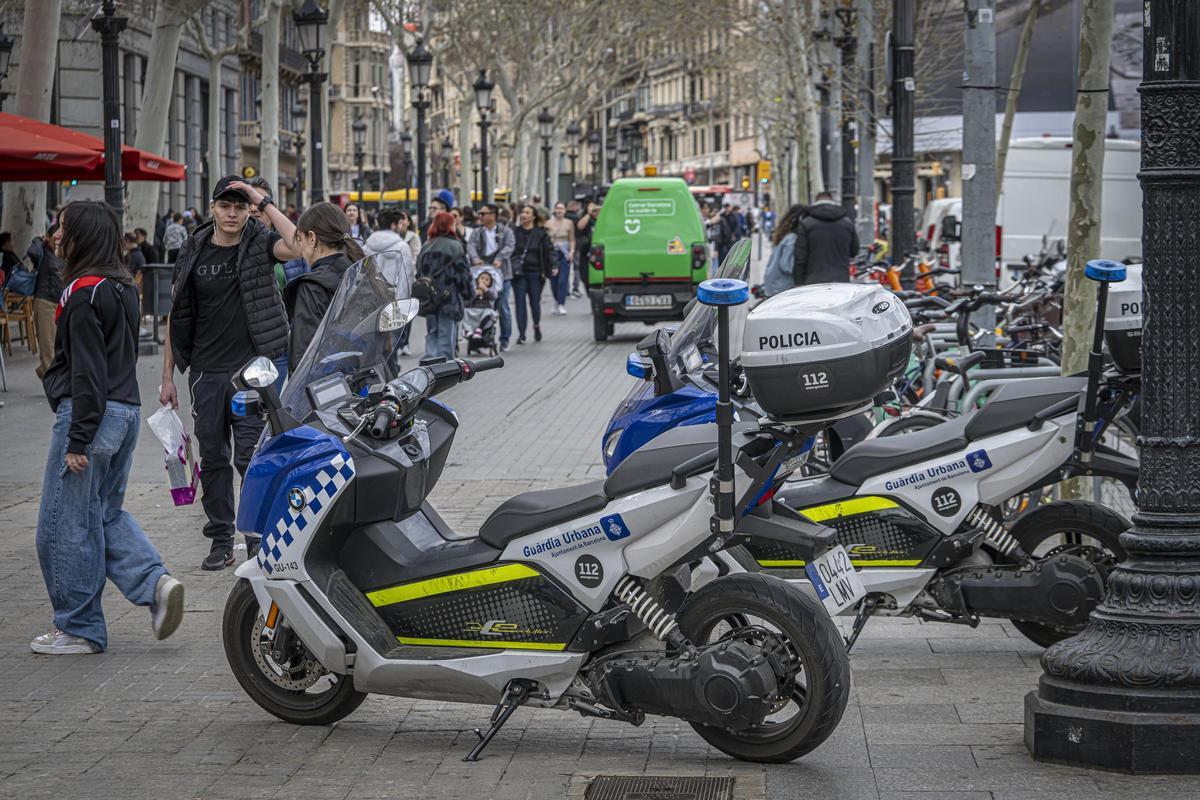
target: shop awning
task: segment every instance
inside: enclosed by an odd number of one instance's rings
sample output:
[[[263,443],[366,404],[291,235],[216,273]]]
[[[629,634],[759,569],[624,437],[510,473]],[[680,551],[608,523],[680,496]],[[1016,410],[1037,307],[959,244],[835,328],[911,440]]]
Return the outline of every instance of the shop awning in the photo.
[[[101,139],[66,128],[17,115],[0,112],[0,182],[15,181],[46,181],[63,180],[104,181],[104,145]],[[122,180],[180,181],[185,177],[186,165],[125,145],[122,149]]]

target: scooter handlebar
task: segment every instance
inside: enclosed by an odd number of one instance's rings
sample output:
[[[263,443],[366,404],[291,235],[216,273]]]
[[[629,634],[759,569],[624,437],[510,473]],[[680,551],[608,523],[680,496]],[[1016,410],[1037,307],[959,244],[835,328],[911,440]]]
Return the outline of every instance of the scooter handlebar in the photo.
[[[480,372],[504,367],[504,359],[501,357],[488,357],[475,362],[469,361],[465,362],[473,372]]]

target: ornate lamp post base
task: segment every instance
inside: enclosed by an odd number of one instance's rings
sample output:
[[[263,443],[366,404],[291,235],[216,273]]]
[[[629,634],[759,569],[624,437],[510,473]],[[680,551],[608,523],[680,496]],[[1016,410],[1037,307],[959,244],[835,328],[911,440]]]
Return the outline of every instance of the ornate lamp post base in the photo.
[[[1042,659],[1043,673],[1038,690],[1025,698],[1025,741],[1035,759],[1137,773],[1200,773],[1200,404],[1200,352],[1196,309],[1200,302],[1200,270],[1195,262],[1200,233],[1194,222],[1200,203],[1200,148],[1194,134],[1200,115],[1200,4],[1189,0],[1147,0],[1144,9],[1144,73],[1141,87],[1144,287],[1143,402],[1139,441],[1141,461],[1134,528],[1120,537],[1129,557],[1109,574],[1107,599],[1092,612],[1084,632],[1048,648]]]

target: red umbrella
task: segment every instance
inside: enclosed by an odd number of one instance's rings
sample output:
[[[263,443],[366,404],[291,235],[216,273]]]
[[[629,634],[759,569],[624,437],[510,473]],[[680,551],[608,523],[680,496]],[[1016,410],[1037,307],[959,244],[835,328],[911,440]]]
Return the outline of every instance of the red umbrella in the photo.
[[[16,115],[0,112],[0,181],[104,180],[104,144],[102,140],[67,128]],[[186,169],[184,165],[127,145],[122,145],[122,179],[126,181],[140,180],[177,181],[184,179]]]

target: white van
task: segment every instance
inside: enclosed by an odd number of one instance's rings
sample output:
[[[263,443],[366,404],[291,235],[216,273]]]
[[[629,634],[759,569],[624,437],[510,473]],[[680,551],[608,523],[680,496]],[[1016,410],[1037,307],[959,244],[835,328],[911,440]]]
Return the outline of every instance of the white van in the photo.
[[[1001,265],[1020,265],[1025,254],[1039,254],[1045,241],[1052,250],[1058,240],[1067,241],[1072,140],[1066,137],[1014,139],[1010,144],[1002,192],[997,210],[997,223],[1001,244]],[[1140,142],[1124,140],[1106,140],[1102,195],[1100,257],[1118,260],[1141,256],[1142,194],[1137,178],[1140,160]],[[1002,281],[1011,280],[1012,270],[1001,269]]]

